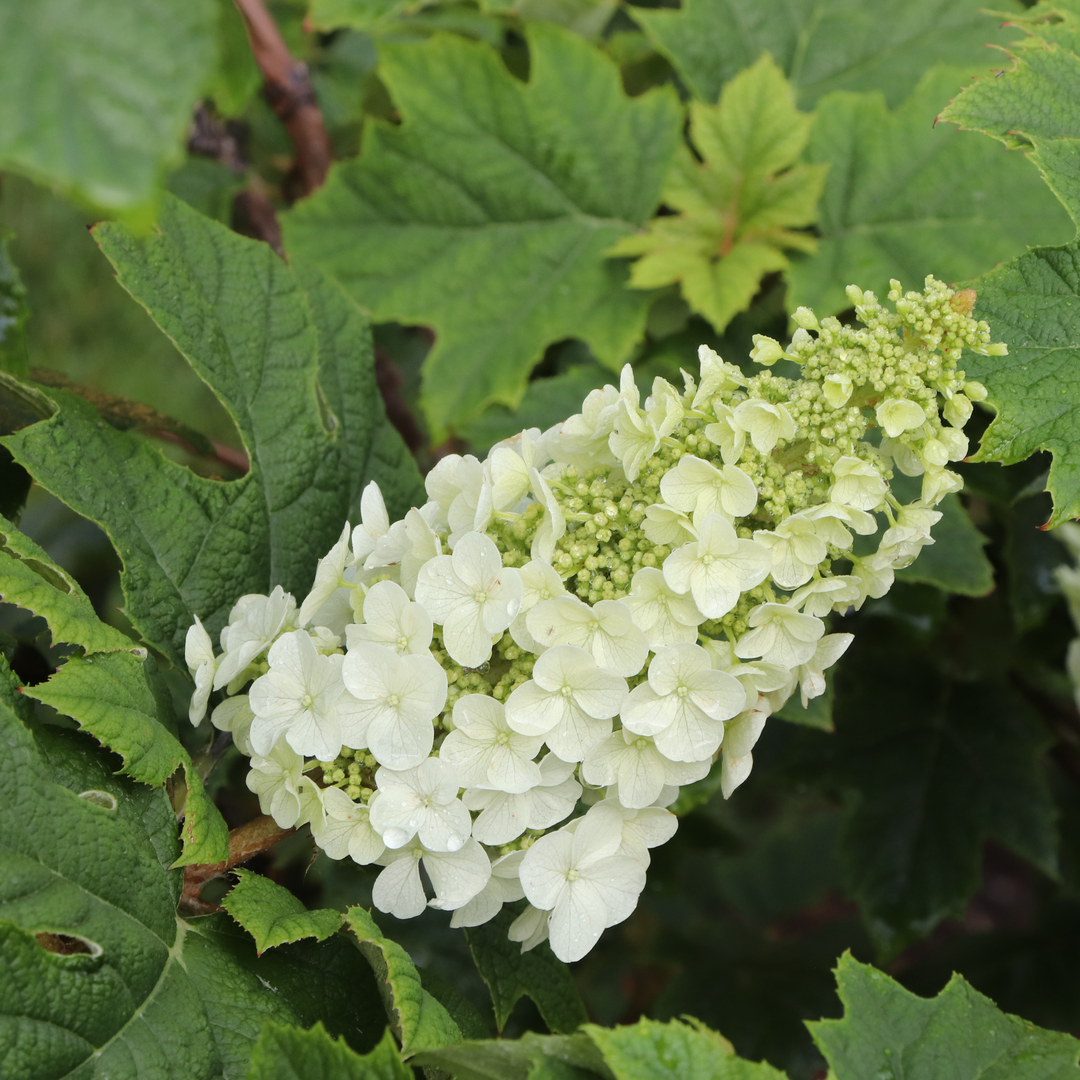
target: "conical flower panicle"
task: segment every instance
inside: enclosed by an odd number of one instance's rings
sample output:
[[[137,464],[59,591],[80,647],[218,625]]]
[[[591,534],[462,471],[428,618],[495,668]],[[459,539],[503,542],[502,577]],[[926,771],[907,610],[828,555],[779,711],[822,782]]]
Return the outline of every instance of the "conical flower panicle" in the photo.
[[[222,635],[220,656],[198,620],[188,635],[187,661],[196,684],[190,718],[199,723],[215,690],[231,693],[210,716],[253,759],[248,784],[282,827],[310,822],[313,837],[329,856],[382,866],[372,894],[380,909],[406,919],[431,906],[454,911],[454,925],[478,925],[523,896],[530,903],[509,933],[527,949],[548,938],[562,960],[576,960],[637,905],[652,847],[671,837],[678,789],[718,768],[725,798],[748,778],[762,727],[796,690],[804,704],[825,691],[825,672],[849,647],[851,634],[828,634],[825,619],[887,592],[895,570],[916,558],[941,514],[932,508],[962,483],[948,465],[968,452],[963,426],[986,391],[957,368],[963,349],[1000,355],[986,325],[971,318],[972,299],[928,277],[923,293],[891,291],[892,311],[855,286],[848,289],[860,326],[798,310],[790,344],[758,336],[751,357],[765,369],[750,377],[702,345],[698,380],[685,373],[682,389],[658,378],[644,403],[628,365],[619,384],[589,393],[580,413],[547,431],[529,430],[494,447],[483,462],[470,455],[443,458],[427,477],[428,502],[392,523],[374,482],[362,494],[361,519],[320,562],[314,588],[300,605],[284,593],[240,598]],[[923,478],[920,499],[903,506],[889,488],[894,469]],[[782,358],[802,369],[797,380],[767,370]],[[853,555],[854,536],[878,537],[874,553]],[[419,871],[421,862],[436,894],[427,898]]]

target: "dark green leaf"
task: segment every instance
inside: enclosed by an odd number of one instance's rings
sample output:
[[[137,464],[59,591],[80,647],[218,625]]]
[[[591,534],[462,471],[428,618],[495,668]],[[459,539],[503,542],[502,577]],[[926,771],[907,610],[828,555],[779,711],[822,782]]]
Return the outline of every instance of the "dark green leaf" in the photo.
[[[263,876],[247,870],[235,870],[239,880],[221,902],[221,906],[247,931],[254,937],[258,954],[280,945],[311,937],[321,942],[341,928],[341,913],[330,909],[308,910],[301,901],[288,890]]]
[[[142,637],[180,665],[185,633],[197,613],[214,634],[239,596],[281,585],[301,598],[313,577],[316,559],[332,546],[367,481],[379,480],[392,516],[400,516],[422,491],[414,461],[387,422],[374,379],[371,345],[366,320],[334,284],[323,281],[311,268],[293,271],[263,244],[246,240],[169,198],[157,234],[142,240],[115,226],[99,230],[99,236],[125,287],[142,302],[231,412],[253,465],[243,480],[225,483],[196,476],[135,436],[106,427],[87,403],[61,390],[52,395],[63,405],[51,419],[24,428],[5,443],[42,485],[107,530],[123,561],[126,613]]]
[[[616,66],[581,40],[552,26],[529,26],[530,81],[524,85],[509,74],[495,50],[445,35],[423,43],[382,47],[379,70],[403,118],[400,127],[377,123],[368,128],[359,160],[336,167],[324,189],[283,218],[288,249],[334,273],[376,319],[427,324],[436,330],[436,343],[425,364],[423,398],[435,441],[494,401],[514,408],[524,395],[527,377],[549,343],[573,336],[585,340],[602,363],[617,369],[643,331],[649,297],[625,290],[626,268],[603,258],[604,251],[652,214],[679,135],[680,112],[670,91],[656,91],[631,100],[621,91]]]
[[[506,931],[518,912],[505,906],[496,917],[485,924],[467,929],[466,935],[474,961],[491,994],[498,1030],[503,1030],[517,1001],[525,994],[532,999],[551,1031],[555,1033],[571,1033],[588,1019],[585,1007],[567,967],[552,954],[547,942],[523,954],[520,944],[509,940]]]
[[[215,0],[36,0],[0,5],[0,163],[56,187],[68,195],[112,213],[149,217],[165,162],[180,157],[180,143],[194,103],[216,60]]]
[[[982,839],[992,835],[1052,875],[1056,869],[1054,809],[1038,758],[1050,740],[1048,731],[1005,684],[950,682],[881,625],[862,623],[837,684],[836,733],[830,737],[831,775],[859,793],[844,830],[843,848],[849,888],[861,903],[868,926],[883,950],[891,953],[930,931],[945,916],[958,915],[977,885]]]
[[[839,992],[846,1009],[844,1019],[812,1022],[807,1025],[829,1062],[836,1080],[866,1080],[871,1077],[902,1077],[907,1080],[1061,1080],[1080,1077],[1076,1064],[1080,1043],[1069,1035],[1043,1030],[1015,1016],[1005,1014],[957,974],[935,999],[926,1000],[910,993],[882,972],[859,963],[846,952],[836,970]]]
[[[680,11],[633,7],[633,14],[692,91],[702,101],[717,101],[722,85],[769,51],[796,87],[800,105],[810,106],[831,90],[882,90],[893,105],[909,93],[929,65],[942,62],[987,69],[993,61],[983,47],[988,43],[1004,44],[1009,38],[982,14],[977,0],[910,0],[902,5],[886,0],[685,0]]]
[[[177,851],[172,813],[163,791],[140,787],[112,774],[80,736],[42,730],[42,750],[7,706],[0,701],[0,731],[5,751],[0,757],[0,902],[5,921],[0,922],[0,1029],[3,1033],[5,1077],[22,1080],[73,1073],[102,1080],[135,1080],[149,1075],[176,1080],[208,1080],[222,1075],[221,1061],[196,976],[183,967],[186,925],[174,915],[180,875],[164,868]],[[273,994],[261,988],[247,999],[249,1008],[273,1008]]]
[[[944,109],[940,118],[995,137],[1011,148],[1023,148],[1079,226],[1080,222],[1080,181],[1075,164],[1080,140],[1080,96],[1077,92],[1080,58],[1077,54],[1077,13],[1056,5],[1040,5],[1016,22],[1034,36],[1013,46],[1010,57],[1013,62],[992,79],[981,79],[969,86]]]
[[[121,772],[144,783],[160,787],[180,766],[184,768],[188,787],[183,829],[184,851],[176,866],[224,861],[228,852],[228,829],[221,815],[207,795],[190,756],[173,733],[170,705],[152,682],[152,661],[125,651],[69,658],[47,682],[28,689],[27,694],[77,721],[82,728],[125,759]]]
[[[444,1007],[422,987],[419,973],[406,952],[399,944],[384,937],[369,913],[360,907],[350,907],[345,914],[346,922],[355,936],[361,951],[374,972],[391,1026],[405,1054],[461,1041],[461,1032]]]
[[[82,646],[87,653],[117,650],[133,650],[137,648],[130,638],[100,621],[88,599],[73,578],[54,563],[38,545],[16,529],[6,518],[0,516],[0,599],[30,611],[46,620],[55,642]]]
[[[456,1080],[582,1080],[599,1076],[607,1080],[613,1077],[594,1043],[584,1033],[568,1036],[543,1036],[528,1032],[518,1039],[475,1041],[419,1052],[410,1061],[423,1066],[436,1066],[449,1071]]]
[[[361,1056],[350,1049],[345,1042],[333,1040],[319,1023],[309,1032],[267,1021],[252,1054],[247,1074],[248,1080],[413,1080],[412,1070],[402,1063],[392,1036],[388,1029],[379,1044],[369,1054]]]
[[[1050,526],[1080,515],[1080,381],[1077,376],[1080,359],[1080,247],[1074,244],[1030,252],[983,276],[975,285],[978,291],[978,314],[989,322],[995,340],[1004,340],[1010,348],[1008,357],[966,356],[965,365],[969,376],[985,383],[998,415],[984,434],[976,460],[1016,463],[1043,449],[1054,454],[1047,485],[1054,503]]]
[[[990,141],[934,125],[936,115],[961,84],[963,72],[949,67],[927,72],[909,98],[890,112],[881,93],[831,95],[821,101],[805,158],[830,165],[817,223],[822,237],[816,255],[796,261],[789,272],[790,306],[809,305],[821,316],[850,307],[844,288],[853,282],[884,296],[893,277],[910,286],[920,285],[927,273],[950,282],[972,277],[1036,244],[1062,242],[1073,232],[1066,216],[1021,156],[1007,152]]]

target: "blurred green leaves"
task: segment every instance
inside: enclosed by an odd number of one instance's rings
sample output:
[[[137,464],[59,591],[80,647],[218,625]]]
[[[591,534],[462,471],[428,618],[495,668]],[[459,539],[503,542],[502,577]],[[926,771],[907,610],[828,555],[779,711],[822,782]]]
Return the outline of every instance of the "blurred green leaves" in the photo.
[[[798,103],[807,108],[831,90],[884,90],[889,104],[897,104],[912,90],[928,67],[941,62],[988,69],[994,60],[984,47],[988,43],[1004,44],[1009,37],[984,16],[977,0],[909,0],[901,5],[889,0],[790,0],[784,3],[763,3],[758,0],[687,0],[679,11],[641,7],[631,8],[633,15],[673,65],[695,97],[709,103],[717,101],[723,85],[757,60],[762,52],[769,52],[794,85]]]
[[[0,166],[12,168],[59,189],[74,200],[149,225],[166,165],[179,158],[179,145],[195,100],[217,65],[216,6],[213,0],[38,0],[4,5],[0,9]]]

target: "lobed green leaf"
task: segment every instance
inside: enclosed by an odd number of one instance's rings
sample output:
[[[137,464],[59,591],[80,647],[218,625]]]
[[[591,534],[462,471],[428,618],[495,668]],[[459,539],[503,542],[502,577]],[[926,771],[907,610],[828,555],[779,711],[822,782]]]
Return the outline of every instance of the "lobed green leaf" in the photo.
[[[523,954],[519,943],[508,940],[507,929],[518,913],[512,908],[505,906],[498,915],[483,925],[468,928],[465,933],[476,966],[491,994],[498,1030],[504,1028],[518,1000],[524,995],[532,999],[552,1033],[571,1033],[589,1019],[584,1004],[567,967],[554,956],[546,942]]]
[[[955,683],[942,677],[918,652],[907,658],[902,671],[897,668],[890,642],[874,624],[862,624],[839,678],[827,774],[858,792],[841,839],[848,889],[860,901],[868,927],[883,952],[890,955],[928,932],[944,917],[959,915],[978,882],[983,839],[993,836],[1053,876],[1056,872],[1055,812],[1040,759],[1050,739],[1046,728],[1008,686],[991,683]]]
[[[995,337],[1008,343],[1010,353],[1004,357],[969,356],[964,362],[969,375],[985,384],[997,416],[984,434],[976,460],[1016,463],[1043,449],[1054,454],[1046,487],[1054,498],[1050,527],[1080,515],[1080,381],[1077,376],[1080,353],[1080,244],[1035,250],[985,275],[973,284],[978,292],[978,314],[989,322]]]
[[[860,963],[845,952],[835,969],[840,996],[845,1008],[844,1019],[811,1022],[807,1025],[837,1080],[864,1080],[868,1077],[902,1076],[907,1080],[1064,1080],[1080,1076],[1077,1066],[1080,1043],[1068,1034],[1045,1030],[1001,1010],[956,974],[936,998],[928,1000],[915,996],[882,972]]]
[[[261,955],[265,950],[306,938],[314,938],[318,941],[324,940],[341,929],[342,917],[340,913],[331,909],[308,910],[301,901],[288,890],[265,877],[243,869],[234,871],[239,880],[222,900],[221,905],[239,924],[255,938],[257,951]]]
[[[908,98],[890,112],[882,92],[829,94],[819,104],[805,159],[830,166],[817,220],[821,238],[816,254],[795,261],[788,273],[790,306],[809,305],[820,315],[836,313],[850,306],[844,290],[852,282],[885,296],[893,277],[910,287],[919,286],[929,272],[946,282],[966,279],[1026,250],[1027,245],[1062,242],[1072,233],[1068,220],[1020,156],[1008,154],[991,142],[963,135],[933,121],[942,106],[961,84],[964,73],[952,67],[928,71]]]
[[[334,1040],[319,1023],[307,1031],[267,1021],[253,1050],[247,1074],[248,1080],[365,1080],[413,1080],[412,1070],[402,1063],[392,1035],[387,1029],[378,1045],[369,1054],[359,1055],[342,1040]]]
[[[527,377],[548,344],[571,336],[584,340],[602,362],[616,370],[643,332],[649,297],[625,289],[626,269],[603,258],[605,250],[652,215],[679,136],[680,111],[670,91],[653,91],[631,100],[623,93],[615,64],[569,32],[540,24],[529,26],[530,74],[527,85],[513,78],[493,49],[452,36],[437,36],[425,43],[387,45],[380,50],[380,71],[402,118],[399,126],[376,122],[366,129],[363,151],[356,161],[337,165],[323,190],[283,216],[286,247],[334,274],[376,319],[429,325],[437,340],[425,363],[422,401],[436,441],[495,401],[514,408],[525,393]]]
[[[178,159],[192,106],[216,62],[216,5],[214,0],[36,0],[0,5],[0,166],[14,169],[57,188],[75,200],[147,223],[158,195],[165,164]]]
[[[685,146],[677,154],[663,191],[663,202],[678,213],[654,219],[644,232],[624,238],[608,254],[640,256],[631,267],[631,287],[658,288],[678,283],[688,305],[721,332],[735,315],[749,306],[765,274],[788,268],[785,249],[813,250],[815,242],[808,234],[793,231],[814,223],[817,202],[825,179],[826,165],[795,165],[809,133],[811,117],[796,110],[791,87],[768,55],[727,83],[716,106],[692,102],[690,108],[690,139],[702,160],[698,161]]]
[[[155,235],[142,239],[115,225],[96,232],[123,285],[142,303],[222,401],[236,422],[252,465],[246,477],[228,483],[196,476],[132,433],[108,428],[88,403],[61,389],[49,393],[53,414],[2,441],[42,485],[106,530],[122,558],[127,615],[143,639],[182,666],[185,634],[197,613],[214,635],[239,596],[281,585],[301,599],[313,577],[316,561],[334,543],[368,480],[379,481],[392,516],[398,517],[423,493],[417,468],[399,436],[389,426],[374,380],[372,347],[366,319],[340,291],[311,268],[289,268],[264,244],[247,240],[168,197]]]
[[[4,517],[0,515],[0,599],[46,619],[54,641],[80,646],[88,653],[121,650],[140,651],[126,635],[102,622],[97,616],[90,602],[72,576],[57,566],[37,544],[18,530]]]
[[[225,861],[228,853],[228,828],[212,800],[207,795],[191,757],[177,738],[170,704],[163,689],[155,685],[152,661],[125,651],[69,658],[48,681],[27,689],[25,693],[75,720],[82,728],[123,758],[122,773],[151,786],[162,786],[179,767],[184,769],[187,785],[182,832],[185,847],[175,866]]]

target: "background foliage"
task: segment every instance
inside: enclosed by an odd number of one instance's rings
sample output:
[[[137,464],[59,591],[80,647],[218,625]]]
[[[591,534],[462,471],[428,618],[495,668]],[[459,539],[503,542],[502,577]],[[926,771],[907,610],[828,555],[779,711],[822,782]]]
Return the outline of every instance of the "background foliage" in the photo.
[[[686,1],[680,8],[584,0],[279,0],[268,5],[285,49],[307,65],[331,170],[311,182],[312,106],[262,92],[273,51],[226,0],[52,0],[0,8],[0,221],[11,235],[0,258],[0,699],[0,1051],[11,1076],[344,1077],[688,1077],[1062,1077],[1076,1074],[1080,1019],[1080,721],[1063,664],[1073,629],[1054,574],[1069,552],[1044,526],[1080,515],[1077,104],[1080,4],[1063,0],[988,19],[971,0]],[[542,948],[521,957],[505,939],[505,919],[461,934],[436,911],[405,924],[370,916],[370,874],[318,857],[304,834],[259,836],[238,753],[187,726],[182,638],[196,610],[216,633],[237,595],[282,585],[300,594],[373,477],[397,514],[418,498],[421,472],[434,458],[562,419],[629,359],[642,387],[691,363],[700,342],[743,364],[754,332],[783,338],[796,305],[844,315],[850,281],[884,293],[892,276],[913,287],[928,273],[970,284],[1007,358],[967,357],[967,372],[990,388],[982,441],[930,547],[887,597],[836,623],[857,636],[828,696],[769,723],[749,782],[726,804],[710,777],[682,793],[680,833],[655,856],[640,909],[571,970]]]

